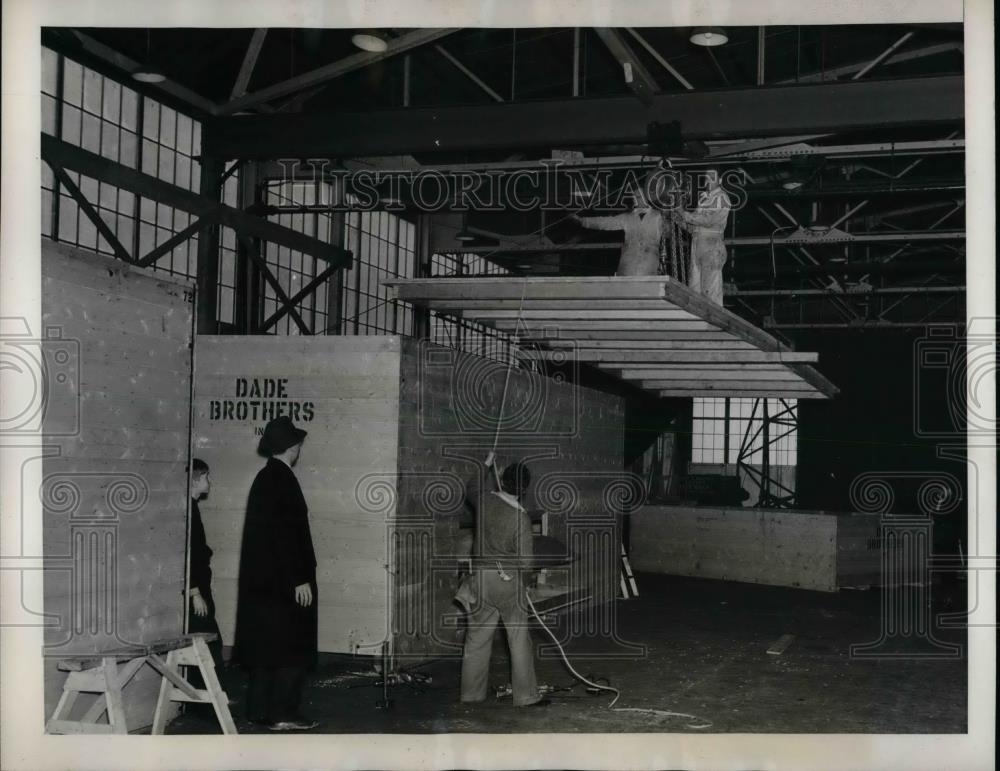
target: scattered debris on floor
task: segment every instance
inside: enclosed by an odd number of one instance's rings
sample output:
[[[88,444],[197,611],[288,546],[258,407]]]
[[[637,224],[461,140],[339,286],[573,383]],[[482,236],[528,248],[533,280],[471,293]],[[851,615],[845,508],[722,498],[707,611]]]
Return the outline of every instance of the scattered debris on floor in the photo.
[[[687,724],[687,727],[693,729],[703,729],[711,727],[712,723],[703,721],[703,719],[691,714],[648,708],[614,708],[613,711],[618,712],[627,712],[644,714],[661,718],[672,718],[676,717],[687,718],[695,722]]]
[[[770,655],[781,656],[794,640],[794,635],[788,634],[783,635],[768,648],[766,652]]]
[[[321,688],[334,687],[362,679],[369,679],[376,678],[380,675],[375,671],[367,671],[363,672],[353,671],[349,671],[325,678],[315,680],[313,684],[317,687]]]

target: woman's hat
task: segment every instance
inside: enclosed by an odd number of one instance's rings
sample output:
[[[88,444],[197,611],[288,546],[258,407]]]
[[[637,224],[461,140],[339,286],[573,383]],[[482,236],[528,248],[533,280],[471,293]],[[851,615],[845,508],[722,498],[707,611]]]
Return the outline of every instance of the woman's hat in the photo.
[[[260,453],[266,455],[280,454],[291,447],[302,442],[307,435],[307,431],[295,427],[290,417],[282,416],[269,421],[266,426],[258,447]]]

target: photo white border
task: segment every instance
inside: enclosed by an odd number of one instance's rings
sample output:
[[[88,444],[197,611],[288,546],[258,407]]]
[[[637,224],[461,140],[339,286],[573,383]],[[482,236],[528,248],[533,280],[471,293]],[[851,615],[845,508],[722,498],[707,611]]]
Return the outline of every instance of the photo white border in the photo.
[[[316,0],[4,0],[2,35],[2,197],[0,201],[0,316],[28,318],[34,332],[40,324],[40,27],[45,26],[325,27],[448,27],[643,26],[913,23],[965,22],[967,261],[967,317],[995,317],[995,154],[993,6],[990,0],[920,0],[810,0],[735,2],[679,2],[664,0],[550,0],[544,3],[521,0],[347,0],[341,3]],[[352,768],[491,768],[928,769],[993,769],[996,683],[995,570],[978,571],[979,601],[970,619],[968,652],[969,710],[968,735],[566,734],[471,735],[364,735],[95,737],[43,735],[42,628],[0,627],[0,767],[5,769]],[[0,454],[0,586],[4,619],[19,598],[21,569],[42,564],[18,554],[41,554],[41,505],[36,497],[24,502],[25,530],[21,532],[18,480],[23,452],[7,446]],[[978,466],[978,487],[970,470],[970,516],[979,511],[981,544],[995,545],[996,438],[969,448],[970,467]],[[26,571],[24,598],[29,607],[42,608],[41,570]],[[995,417],[995,378],[978,389],[980,419]],[[0,390],[11,387],[0,372]],[[0,397],[18,398],[13,388]],[[968,555],[995,560],[995,554]],[[29,489],[41,480],[28,477]]]

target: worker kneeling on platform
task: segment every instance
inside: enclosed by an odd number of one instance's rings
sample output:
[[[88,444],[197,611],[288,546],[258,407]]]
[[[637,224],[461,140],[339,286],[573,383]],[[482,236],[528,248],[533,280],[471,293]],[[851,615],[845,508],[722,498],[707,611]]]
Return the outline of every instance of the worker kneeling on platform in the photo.
[[[486,700],[493,638],[498,622],[503,622],[510,652],[513,701],[515,706],[544,706],[551,703],[539,695],[534,666],[534,649],[531,641],[525,602],[526,583],[522,575],[529,567],[533,552],[531,520],[520,501],[530,484],[530,471],[522,461],[515,462],[506,467],[501,475],[497,472],[494,453],[490,452],[485,463],[489,493],[484,494],[478,473],[468,488],[468,494],[476,512],[476,532],[472,552],[472,571],[462,582],[455,598],[465,609],[468,615],[461,676],[461,702],[480,702]]]

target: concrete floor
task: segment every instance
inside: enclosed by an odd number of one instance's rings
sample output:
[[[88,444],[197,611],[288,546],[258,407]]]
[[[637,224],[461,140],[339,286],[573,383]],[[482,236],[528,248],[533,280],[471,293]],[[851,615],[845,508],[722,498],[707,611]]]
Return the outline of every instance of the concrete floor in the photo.
[[[509,698],[470,706],[459,703],[460,660],[437,660],[412,669],[433,679],[421,692],[406,684],[390,688],[391,710],[376,710],[381,694],[370,659],[325,655],[311,678],[302,711],[320,721],[319,733],[529,732],[606,732],[961,733],[966,731],[966,659],[919,659],[928,646],[903,640],[891,648],[899,657],[870,660],[851,659],[850,645],[880,639],[880,590],[845,591],[835,594],[707,580],[639,574],[640,598],[617,602],[619,639],[647,646],[645,656],[613,660],[592,655],[609,649],[608,641],[576,640],[567,650],[580,673],[606,678],[623,693],[614,709],[609,709],[610,694],[589,695],[582,686],[553,694],[550,708],[514,709]],[[934,614],[965,608],[963,583],[936,585],[931,595]],[[239,703],[232,709],[241,733],[254,731],[243,718],[244,673],[235,667],[223,671],[224,686]],[[557,657],[537,662],[539,683],[570,687],[574,681]],[[219,729],[203,716],[187,713],[172,723],[167,733],[214,733]],[[491,681],[498,685],[509,680],[502,634],[497,634]],[[934,630],[938,640],[965,645],[965,629]],[[795,637],[782,656],[768,655],[766,649],[785,633]]]

